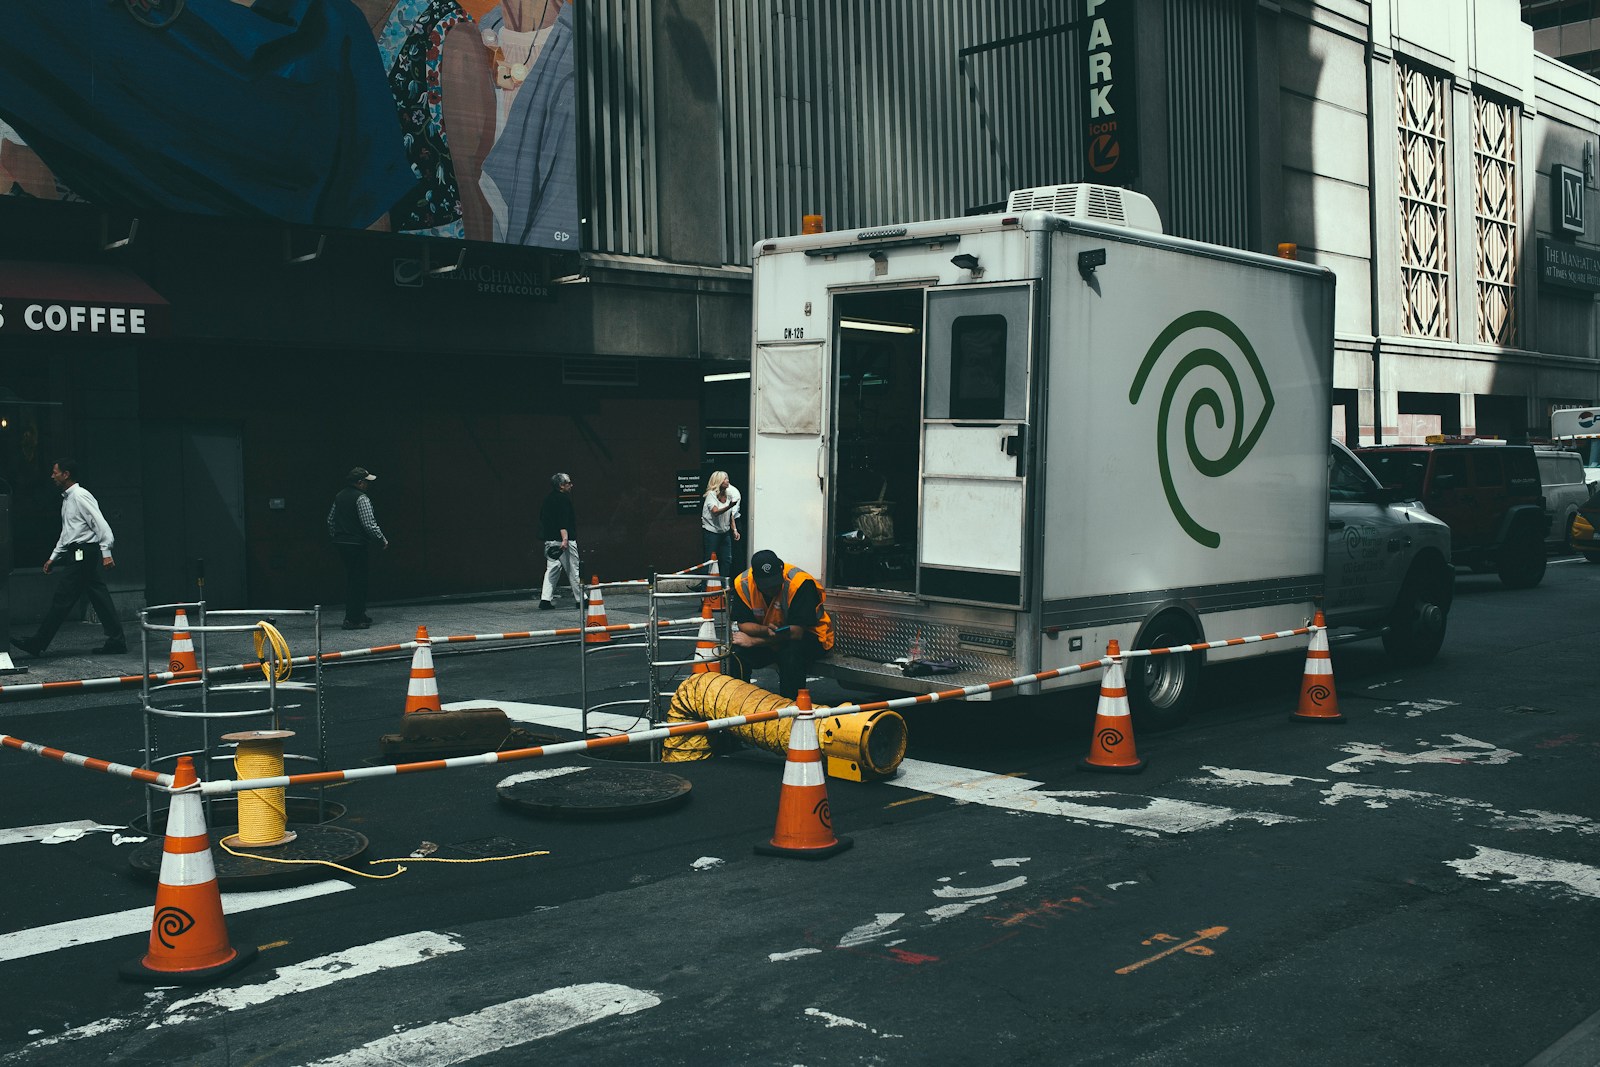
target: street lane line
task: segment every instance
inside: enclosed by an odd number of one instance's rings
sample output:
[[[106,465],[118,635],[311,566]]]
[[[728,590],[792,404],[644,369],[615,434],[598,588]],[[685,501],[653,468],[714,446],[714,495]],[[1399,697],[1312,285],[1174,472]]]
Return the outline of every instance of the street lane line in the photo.
[[[150,906],[72,920],[0,935],[0,963],[62,949],[150,931],[154,906],[153,902]],[[353,889],[354,885],[341,881],[327,881],[305,886],[245,893],[221,893],[224,915],[231,915]]]
[[[1600,899],[1600,869],[1575,862],[1556,860],[1473,845],[1477,852],[1473,857],[1444,861],[1466,878],[1516,886],[1550,886],[1559,895],[1567,896],[1573,894]]]
[[[1288,824],[1303,821],[1297,818],[1272,812],[1242,811],[1216,805],[1110,792],[1039,789],[1043,783],[991,772],[930,763],[907,758],[901,761],[898,775],[889,783],[916,793],[933,794],[966,803],[1116,825],[1136,833],[1184,833],[1216,828],[1235,821],[1251,821],[1266,825]],[[1105,803],[1079,802],[1101,800]]]
[[[423,930],[375,942],[278,968],[269,979],[242,987],[211,990],[163,1007],[158,999],[147,1004],[144,1011],[128,1017],[98,1020],[33,1042],[15,1053],[0,1059],[0,1063],[25,1062],[28,1053],[54,1045],[146,1025],[150,1029],[209,1019],[223,1012],[235,1011],[265,1003],[278,997],[323,988],[342,981],[419,963],[463,950],[463,946],[451,936]]]
[[[0,846],[35,841],[42,841],[52,837],[74,840],[85,833],[102,829],[110,831],[124,828],[104,825],[91,820],[77,820],[77,821],[43,824],[23,827],[0,829]]]
[[[441,705],[444,711],[492,707],[501,709],[509,719],[516,722],[565,730],[577,733],[582,729],[582,712],[579,708],[543,704],[482,699],[474,699]],[[591,730],[604,729],[626,732],[637,729],[642,716],[619,715],[605,712],[591,712],[588,717],[588,725]]]
[[[380,1038],[350,1051],[305,1065],[309,1067],[394,1067],[395,1063],[415,1067],[451,1067],[502,1049],[510,1048],[611,1017],[630,1015],[661,1004],[660,998],[648,992],[610,983],[591,983],[560,988],[495,1005],[476,1012]]]

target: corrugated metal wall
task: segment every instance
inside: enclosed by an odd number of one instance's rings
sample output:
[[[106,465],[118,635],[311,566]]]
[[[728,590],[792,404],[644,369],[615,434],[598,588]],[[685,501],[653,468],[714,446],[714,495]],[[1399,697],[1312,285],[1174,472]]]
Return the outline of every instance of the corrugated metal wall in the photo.
[[[718,18],[723,152],[724,259],[742,265],[756,240],[798,232],[803,214],[821,213],[830,229],[960,215],[1000,204],[1014,188],[1085,180],[1083,118],[1083,3],[1064,0],[721,0]],[[1163,207],[1167,232],[1240,246],[1248,244],[1247,48],[1250,0],[1151,0],[1144,12],[1165,17],[1172,203]],[[658,255],[651,18],[655,0],[579,0],[587,209],[583,245],[594,252]]]
[[[1074,180],[1079,177],[1081,88],[1075,31],[1066,26],[1072,4],[990,0],[953,4],[911,0],[726,0],[721,37],[727,262],[744,264],[755,240],[798,232],[803,214],[821,213],[830,229],[956,215],[1002,201],[1012,187]]]
[[[1235,0],[1183,0],[1166,5],[1167,88],[1170,200],[1163,222],[1168,232],[1220,244],[1248,248],[1249,195],[1246,12],[1254,7]]]

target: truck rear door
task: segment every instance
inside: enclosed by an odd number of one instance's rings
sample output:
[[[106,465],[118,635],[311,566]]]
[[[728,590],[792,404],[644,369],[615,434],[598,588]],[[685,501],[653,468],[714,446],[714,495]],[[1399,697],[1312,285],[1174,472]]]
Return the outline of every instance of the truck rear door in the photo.
[[[927,330],[923,417],[917,591],[924,598],[1018,608],[1025,606],[1024,549],[1027,537],[1031,359],[1033,350],[1035,285],[1027,283],[928,289]]]

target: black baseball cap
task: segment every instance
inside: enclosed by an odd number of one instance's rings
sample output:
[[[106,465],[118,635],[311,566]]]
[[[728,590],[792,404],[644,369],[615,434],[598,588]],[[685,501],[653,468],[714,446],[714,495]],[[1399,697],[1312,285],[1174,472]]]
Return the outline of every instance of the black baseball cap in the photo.
[[[764,593],[774,592],[781,585],[783,573],[783,562],[772,550],[761,550],[752,555],[751,568],[756,586]]]

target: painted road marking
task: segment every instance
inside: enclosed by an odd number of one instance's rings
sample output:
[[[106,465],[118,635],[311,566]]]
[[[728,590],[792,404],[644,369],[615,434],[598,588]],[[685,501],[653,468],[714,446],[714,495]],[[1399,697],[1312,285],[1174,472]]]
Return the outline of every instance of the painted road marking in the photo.
[[[1120,826],[1133,833],[1185,833],[1215,828],[1237,821],[1251,821],[1266,825],[1291,824],[1302,820],[1272,812],[1242,811],[1216,805],[1110,792],[1041,790],[1042,783],[983,771],[923,762],[904,758],[893,784],[912,791],[943,796],[957,801],[1022,812],[1031,812]]]
[[[1350,754],[1351,758],[1332,764],[1327,768],[1330,772],[1342,774],[1360,773],[1363,764],[1385,763],[1403,765],[1442,764],[1449,765],[1471,764],[1494,765],[1504,764],[1521,754],[1458,734],[1445,734],[1454,743],[1443,745],[1434,745],[1428,742],[1419,742],[1425,748],[1415,753],[1402,753],[1380,745],[1357,743],[1339,746],[1339,750]]]
[[[1600,823],[1576,814],[1530,809],[1508,812],[1487,802],[1418,790],[1384,787],[1358,782],[1336,782],[1320,791],[1322,805],[1331,807],[1352,800],[1374,810],[1385,809],[1396,803],[1411,803],[1481,813],[1490,817],[1490,826],[1515,832],[1532,831],[1551,833],[1575,832],[1584,835],[1600,835]],[[1327,783],[1330,779],[1316,778],[1206,766],[1201,768],[1211,776],[1186,779],[1187,784],[1217,788],[1238,788],[1291,785],[1296,782]]]
[[[0,829],[0,846],[29,842],[58,843],[75,840],[90,832],[99,831],[118,831],[124,827],[103,825],[91,820],[68,821],[5,829]]]
[[[612,1017],[630,1015],[661,1004],[660,998],[651,993],[611,983],[590,983],[556,989],[488,1007],[477,1012],[387,1036],[342,1054],[314,1062],[306,1067],[391,1067],[402,1063],[412,1067],[447,1067]]]
[[[477,699],[443,704],[442,710],[459,710],[492,707],[501,709],[513,721],[555,728],[577,733],[582,731],[582,710],[578,708],[543,704],[482,699]],[[587,718],[590,730],[598,728],[626,732],[638,728],[640,716],[620,715],[602,712],[591,712]]]
[[[1521,887],[1548,886],[1556,890],[1558,895],[1600,898],[1600,869],[1575,862],[1556,860],[1473,845],[1476,853],[1473,857],[1444,861],[1466,878]]]
[[[1194,956],[1214,956],[1214,950],[1200,943],[1206,940],[1215,940],[1228,931],[1227,926],[1216,926],[1197,931],[1194,937],[1181,942],[1173,935],[1158,933],[1140,943],[1147,946],[1163,942],[1176,942],[1168,948],[1145,959],[1118,969],[1113,973],[1120,974],[1128,974],[1152,963],[1181,951]]]
[[[163,1006],[166,991],[159,991],[140,1014],[123,1018],[100,1020],[35,1041],[0,1062],[22,1062],[29,1051],[143,1025],[153,1028],[183,1024],[262,1004],[279,997],[321,988],[343,981],[418,963],[463,950],[453,937],[428,930],[391,938],[278,968],[270,979],[242,987],[213,990]]]
[[[0,935],[0,961],[14,960],[57,950],[150,931],[154,905],[62,922]],[[328,881],[300,887],[242,893],[221,893],[224,915],[231,915],[353,889],[354,885],[341,881]]]

